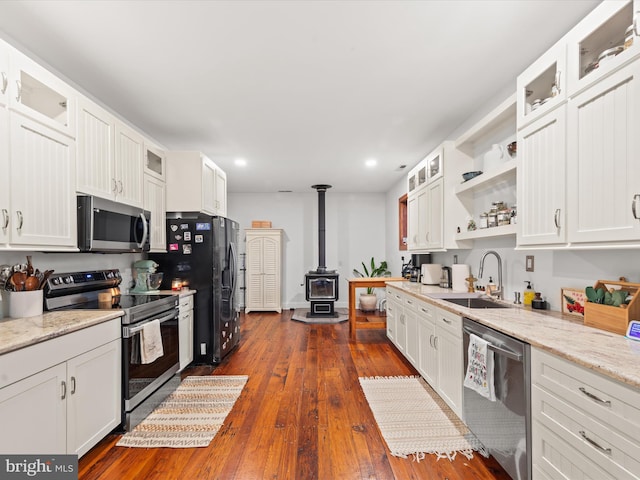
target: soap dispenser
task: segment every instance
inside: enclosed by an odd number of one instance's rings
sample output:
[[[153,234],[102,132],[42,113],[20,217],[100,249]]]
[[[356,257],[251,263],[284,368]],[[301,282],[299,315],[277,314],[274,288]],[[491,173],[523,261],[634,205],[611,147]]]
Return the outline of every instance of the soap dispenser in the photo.
[[[523,305],[527,305],[530,306],[532,305],[532,301],[535,297],[535,292],[532,287],[531,285],[531,281],[525,281],[526,284],[527,282],[527,286],[524,291],[523,296]]]

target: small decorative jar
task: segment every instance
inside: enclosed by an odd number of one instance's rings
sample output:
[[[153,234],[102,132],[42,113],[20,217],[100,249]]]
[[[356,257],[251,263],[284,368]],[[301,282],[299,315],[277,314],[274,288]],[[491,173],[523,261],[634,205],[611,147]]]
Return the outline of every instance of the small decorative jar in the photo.
[[[482,229],[488,228],[488,213],[484,212],[479,216],[479,228]]]

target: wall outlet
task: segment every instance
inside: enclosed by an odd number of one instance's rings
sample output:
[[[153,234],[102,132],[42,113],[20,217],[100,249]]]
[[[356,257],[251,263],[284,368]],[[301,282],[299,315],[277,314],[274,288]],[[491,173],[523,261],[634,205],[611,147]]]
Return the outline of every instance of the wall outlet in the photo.
[[[206,343],[201,343],[200,348],[200,354],[202,355],[206,355]]]
[[[526,271],[529,272],[534,272],[534,256],[532,255],[527,255],[526,258]]]

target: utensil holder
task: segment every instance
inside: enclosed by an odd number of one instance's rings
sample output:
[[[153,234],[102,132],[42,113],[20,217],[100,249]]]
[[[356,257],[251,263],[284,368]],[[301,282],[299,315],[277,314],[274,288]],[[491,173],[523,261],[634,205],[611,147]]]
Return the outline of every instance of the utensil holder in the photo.
[[[620,334],[625,335],[628,324],[631,319],[636,320],[640,319],[640,301],[638,293],[640,289],[640,284],[620,281],[598,280],[593,288],[603,288],[607,290],[611,287],[616,287],[630,293],[633,297],[629,304],[625,308],[589,302],[585,302],[584,319],[585,325]]]
[[[42,315],[43,311],[43,290],[32,290],[34,291],[10,292],[3,292],[7,294],[4,298],[9,302],[9,316],[12,318],[22,318]]]

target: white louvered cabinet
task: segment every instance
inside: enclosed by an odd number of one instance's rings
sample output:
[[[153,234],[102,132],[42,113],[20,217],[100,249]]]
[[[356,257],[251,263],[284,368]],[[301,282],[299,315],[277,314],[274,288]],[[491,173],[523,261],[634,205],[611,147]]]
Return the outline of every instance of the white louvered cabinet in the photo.
[[[282,311],[281,292],[281,265],[282,229],[246,229],[246,291],[245,312],[258,311]]]
[[[166,219],[165,182],[155,177],[145,173],[144,176],[144,209],[150,212],[150,227],[150,252],[158,252],[162,253],[166,252]]]

